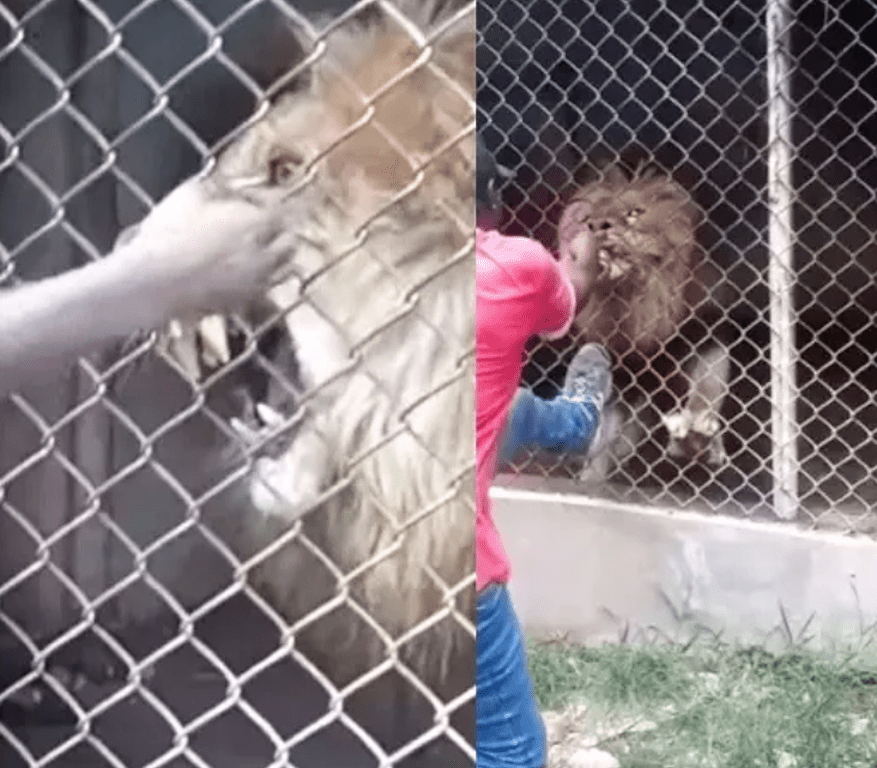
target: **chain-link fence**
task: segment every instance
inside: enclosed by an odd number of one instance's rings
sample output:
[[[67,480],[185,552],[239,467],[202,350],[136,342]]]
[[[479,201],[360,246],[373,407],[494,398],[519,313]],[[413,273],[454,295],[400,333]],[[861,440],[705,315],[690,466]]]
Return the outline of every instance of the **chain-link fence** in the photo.
[[[5,287],[63,272],[111,252],[117,237],[185,178],[201,170],[201,182],[285,215],[293,236],[295,276],[237,314],[131,339],[27,387],[0,404],[0,765],[12,766],[389,766],[474,764],[473,731],[473,279],[474,3],[218,0],[9,0],[0,6],[0,242]]]
[[[562,212],[576,225],[574,200],[594,205],[590,224],[601,244],[601,282],[571,335],[559,342],[537,342],[530,351],[524,382],[541,396],[552,397],[562,388],[569,359],[583,340],[604,341],[614,355],[617,392],[613,421],[617,437],[607,450],[587,458],[527,452],[505,469],[504,483],[610,495],[625,501],[773,519],[794,519],[805,525],[871,533],[877,490],[877,421],[874,310],[877,306],[875,222],[877,119],[877,4],[866,2],[751,1],[683,3],[485,0],[478,7],[478,108],[487,141],[501,163],[516,172],[505,193],[504,231],[532,236],[556,249]],[[667,206],[672,198],[697,207],[674,215]]]

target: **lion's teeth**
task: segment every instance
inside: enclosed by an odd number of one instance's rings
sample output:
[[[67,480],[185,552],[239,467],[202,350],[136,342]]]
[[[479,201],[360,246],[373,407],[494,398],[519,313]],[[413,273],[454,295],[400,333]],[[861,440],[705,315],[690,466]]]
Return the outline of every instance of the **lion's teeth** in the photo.
[[[234,416],[230,422],[231,427],[236,431],[241,438],[248,442],[254,442],[258,436],[257,432],[249,427],[244,422]]]
[[[278,426],[284,422],[283,416],[277,411],[265,403],[261,402],[256,404],[256,411],[261,420],[269,427],[274,427]]]

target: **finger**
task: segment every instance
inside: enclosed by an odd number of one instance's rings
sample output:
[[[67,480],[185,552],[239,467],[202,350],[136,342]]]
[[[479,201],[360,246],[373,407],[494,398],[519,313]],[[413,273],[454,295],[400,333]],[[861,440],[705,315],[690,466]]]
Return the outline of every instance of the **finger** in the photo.
[[[567,207],[562,214],[558,229],[561,242],[569,242],[577,231],[587,227],[592,217],[593,211],[591,203],[584,200],[574,200]]]
[[[184,326],[176,320],[171,323],[162,341],[162,345],[176,363],[191,380],[197,382],[201,376],[201,371],[197,349],[197,344],[194,331],[189,326]]]
[[[232,359],[228,344],[227,327],[224,318],[218,315],[211,315],[202,319],[198,325],[198,332],[201,338],[204,360],[207,365],[213,367],[218,367],[227,363]]]
[[[569,247],[569,254],[572,260],[578,262],[587,262],[594,254],[594,239],[589,230],[586,229],[578,233],[572,240]]]
[[[272,287],[285,282],[291,278],[300,275],[300,271],[294,260],[296,251],[297,238],[295,234],[289,231],[288,225],[276,229],[268,244],[264,246],[264,251],[268,256],[269,283]]]

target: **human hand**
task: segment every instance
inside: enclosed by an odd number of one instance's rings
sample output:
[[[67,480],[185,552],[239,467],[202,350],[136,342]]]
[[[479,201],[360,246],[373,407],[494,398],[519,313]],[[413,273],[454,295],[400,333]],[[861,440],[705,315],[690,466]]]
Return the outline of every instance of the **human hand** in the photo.
[[[181,185],[160,201],[140,223],[122,233],[111,258],[126,262],[128,268],[139,272],[145,284],[166,287],[162,302],[172,308],[172,316],[198,316],[232,309],[267,292],[270,287],[287,277],[295,242],[279,212],[226,194],[215,194],[208,182],[193,179]]]
[[[571,281],[576,293],[578,307],[582,307],[588,300],[597,278],[600,269],[595,240],[589,228],[585,227],[572,234],[568,239],[561,239],[559,261]]]

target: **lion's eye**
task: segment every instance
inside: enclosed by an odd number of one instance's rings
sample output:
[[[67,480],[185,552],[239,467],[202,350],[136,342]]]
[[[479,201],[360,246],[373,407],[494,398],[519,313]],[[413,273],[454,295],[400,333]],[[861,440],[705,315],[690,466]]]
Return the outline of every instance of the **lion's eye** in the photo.
[[[268,169],[268,177],[270,185],[282,185],[288,182],[294,175],[297,170],[303,165],[304,161],[302,156],[290,151],[285,151],[274,156],[269,160]]]

